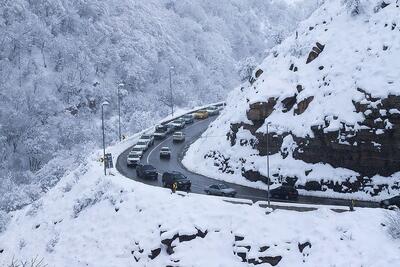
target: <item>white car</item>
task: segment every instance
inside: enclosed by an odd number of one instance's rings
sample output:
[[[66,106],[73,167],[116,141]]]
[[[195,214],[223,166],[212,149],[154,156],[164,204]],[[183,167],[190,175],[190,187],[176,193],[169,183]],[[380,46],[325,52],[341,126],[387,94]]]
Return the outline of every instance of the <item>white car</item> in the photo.
[[[152,146],[154,143],[154,136],[150,134],[144,134],[140,137],[139,142],[143,141],[141,142],[146,142],[148,145],[148,147]]]
[[[210,116],[217,115],[219,114],[219,108],[215,106],[209,106],[211,107],[207,107],[206,110]]]
[[[160,150],[160,158],[168,158],[168,160],[171,156],[171,152],[169,148],[170,147],[162,147]]]
[[[134,146],[130,152],[129,155],[134,155],[140,157],[142,157],[144,151],[142,147],[138,147]]]
[[[176,142],[181,142],[185,140],[185,134],[182,132],[174,132],[173,137],[173,141]]]
[[[136,143],[135,147],[140,148],[144,151],[146,151],[148,149],[149,145],[150,144],[146,141],[142,141],[140,140]]]
[[[157,125],[155,129],[154,136],[155,139],[164,139],[168,133],[167,131],[167,129],[168,131],[167,126],[163,125]]]
[[[175,128],[176,129],[183,129],[185,127],[185,123],[186,124],[184,119],[180,118],[175,120],[171,123]]]
[[[127,166],[130,167],[134,167],[138,165],[140,161],[140,156],[139,156],[132,154],[128,154],[127,159]]]

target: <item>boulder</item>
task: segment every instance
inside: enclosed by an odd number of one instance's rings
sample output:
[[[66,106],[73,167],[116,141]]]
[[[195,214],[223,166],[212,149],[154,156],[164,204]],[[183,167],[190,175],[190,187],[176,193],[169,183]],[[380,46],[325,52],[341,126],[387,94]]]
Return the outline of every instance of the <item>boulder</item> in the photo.
[[[318,42],[317,41],[316,46],[314,46],[309,54],[307,59],[306,64],[308,64],[315,60],[323,51],[325,47],[325,45],[323,45]]]
[[[258,69],[255,74],[255,77],[258,78],[260,77],[263,72],[263,70],[262,69]]]
[[[296,104],[297,98],[297,94],[293,95],[295,96],[288,97],[282,100],[282,102],[284,109],[282,111],[286,113],[286,112],[290,111],[295,104]]]
[[[299,115],[303,113],[307,109],[309,105],[312,101],[314,98],[314,96],[311,96],[304,99],[298,103],[296,109],[294,110],[294,114]]]
[[[250,105],[249,109],[247,112],[247,118],[252,121],[262,121],[266,119],[273,111],[277,101],[275,98],[269,98],[267,102],[258,102],[251,104]]]

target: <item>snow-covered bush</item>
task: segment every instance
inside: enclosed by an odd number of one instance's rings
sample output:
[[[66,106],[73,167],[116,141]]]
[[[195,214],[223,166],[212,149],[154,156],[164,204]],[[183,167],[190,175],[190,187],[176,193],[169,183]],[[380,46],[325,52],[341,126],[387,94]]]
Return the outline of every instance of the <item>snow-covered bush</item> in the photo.
[[[346,7],[352,16],[354,16],[359,15],[362,11],[362,9],[361,0],[345,0],[346,6]]]
[[[237,64],[237,69],[239,77],[242,82],[248,81],[252,76],[253,72],[257,66],[258,65],[254,57],[249,57],[241,61]]]
[[[393,212],[387,213],[386,220],[387,218],[387,230],[390,235],[395,239],[400,239],[400,211],[398,210],[395,212]]]

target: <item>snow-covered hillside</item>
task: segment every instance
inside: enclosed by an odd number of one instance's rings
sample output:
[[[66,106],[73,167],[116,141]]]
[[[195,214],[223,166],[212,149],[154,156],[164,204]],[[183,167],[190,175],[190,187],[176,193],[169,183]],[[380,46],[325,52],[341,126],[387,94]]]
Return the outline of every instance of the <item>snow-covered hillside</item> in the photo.
[[[265,188],[267,143],[266,126],[268,122],[270,132],[268,136],[272,179],[276,183],[289,182],[307,190],[308,195],[315,191],[324,191],[317,194],[364,198],[374,196],[380,198],[399,192],[400,130],[400,9],[396,1],[336,0],[328,1],[306,20],[292,36],[275,48],[254,73],[250,81],[229,94],[226,108],[221,115],[189,150],[183,163],[191,170],[229,181]],[[353,193],[348,196],[344,193]]]
[[[41,199],[22,209],[0,217],[0,266],[8,266],[12,261],[17,262],[36,258],[51,267],[73,267],[167,266],[247,266],[258,263],[281,266],[396,266],[400,260],[399,241],[392,238],[387,231],[385,211],[378,209],[358,209],[354,212],[336,213],[327,209],[301,213],[292,211],[277,210],[267,214],[269,210],[256,205],[242,205],[228,203],[219,198],[182,193],[173,194],[167,189],[152,187],[127,179],[113,170],[109,176],[103,177],[101,163],[97,161],[100,156],[100,151],[89,158],[85,164],[63,179]],[[131,145],[133,139],[107,150],[116,154]]]
[[[105,110],[106,139],[107,145],[118,138],[117,86],[121,83],[125,84],[120,89],[122,134],[133,133],[153,124],[170,113],[172,101],[181,108],[191,107],[225,98],[225,94],[243,78],[238,73],[247,74],[245,70],[265,56],[265,51],[278,43],[294,29],[299,21],[307,17],[318,5],[319,0],[301,1],[294,5],[288,5],[282,0],[275,1],[241,0],[117,0],[0,0],[0,209],[10,210],[31,202],[54,185],[65,173],[74,168],[93,149],[101,144],[101,103],[106,99],[111,103]],[[171,100],[169,88],[169,69],[173,66],[172,77],[173,99]]]

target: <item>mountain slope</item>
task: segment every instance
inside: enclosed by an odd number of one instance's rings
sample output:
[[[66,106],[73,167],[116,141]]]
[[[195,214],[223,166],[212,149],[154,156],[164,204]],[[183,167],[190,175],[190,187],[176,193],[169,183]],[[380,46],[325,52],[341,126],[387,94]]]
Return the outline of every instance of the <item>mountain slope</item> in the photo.
[[[228,97],[226,109],[199,141],[190,148],[183,163],[192,170],[231,181],[265,188],[267,143],[266,126],[269,122],[269,151],[271,155],[271,174],[275,183],[295,183],[298,187],[313,191],[324,191],[340,193],[355,193],[359,197],[393,194],[400,189],[398,176],[400,157],[400,78],[398,71],[400,64],[400,9],[396,1],[327,1],[327,2],[302,24],[296,33],[275,48],[254,73],[249,82],[234,90]]]
[[[109,171],[114,175],[103,176],[102,164],[98,160],[102,152],[95,152],[78,168],[69,175],[62,178],[60,182],[38,201],[6,216],[6,230],[1,226],[3,217],[0,213],[0,266],[9,266],[12,260],[29,261],[36,257],[49,266],[61,267],[73,266],[77,267],[90,266],[100,267],[129,266],[250,266],[256,263],[281,266],[364,266],[397,266],[400,259],[398,241],[391,238],[387,232],[385,211],[378,209],[358,209],[354,212],[337,213],[325,208],[310,212],[300,212],[279,210],[271,211],[256,204],[233,204],[216,197],[179,192],[173,195],[168,189],[149,186],[123,177],[113,169]],[[135,137],[114,147],[106,150],[117,155],[137,141]]]
[[[149,0],[145,1],[129,0],[114,1],[94,0],[1,0],[0,5],[0,208],[8,210],[30,202],[56,183],[70,169],[74,169],[91,150],[101,144],[101,103],[106,99],[111,103],[105,110],[107,145],[118,138],[117,86],[122,82],[124,86],[120,91],[122,122],[122,134],[128,134],[152,125],[170,113],[169,68],[175,66],[172,75],[173,99],[176,106],[189,107],[223,98],[228,89],[240,82],[240,77],[236,74],[244,63],[253,62],[263,57],[265,50],[272,47],[284,37],[317,6],[318,0],[300,2],[297,6],[287,6],[284,1],[199,1]],[[252,55],[253,60],[245,60]]]

